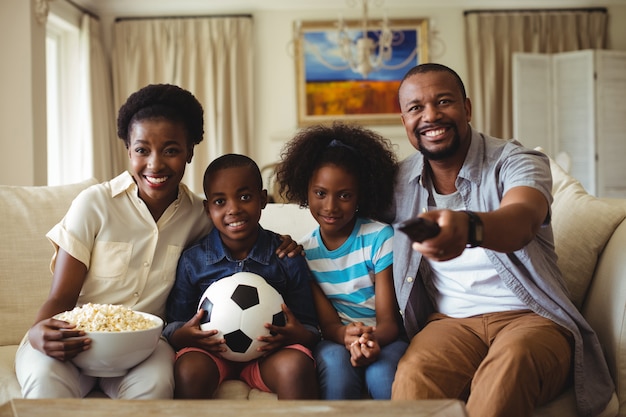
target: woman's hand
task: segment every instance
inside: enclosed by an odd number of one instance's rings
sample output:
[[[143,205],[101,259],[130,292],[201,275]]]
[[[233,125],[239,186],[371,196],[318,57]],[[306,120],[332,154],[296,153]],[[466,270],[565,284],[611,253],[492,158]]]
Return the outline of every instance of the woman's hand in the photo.
[[[49,318],[40,321],[31,328],[28,333],[28,340],[33,348],[53,358],[63,361],[70,360],[80,353],[90,348],[91,344],[91,339],[87,338],[84,331],[75,329],[75,325],[65,321]]]
[[[35,323],[28,332],[28,340],[33,348],[53,358],[63,361],[71,359],[81,352],[90,348],[92,340],[87,337],[85,332],[75,329],[75,325],[52,317],[61,312],[72,310],[75,306],[87,273],[87,267],[64,250],[59,248],[56,257],[55,267],[49,296],[36,314]]]

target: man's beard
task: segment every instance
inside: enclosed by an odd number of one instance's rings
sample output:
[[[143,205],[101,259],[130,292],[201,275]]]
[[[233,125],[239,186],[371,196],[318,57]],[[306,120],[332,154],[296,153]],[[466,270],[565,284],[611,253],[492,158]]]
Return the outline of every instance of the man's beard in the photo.
[[[414,133],[417,140],[419,150],[426,159],[436,161],[445,159],[453,156],[460,149],[461,143],[460,137],[456,124],[451,127],[454,131],[453,141],[445,148],[434,152],[430,151],[424,147],[422,141],[422,137],[417,130]]]

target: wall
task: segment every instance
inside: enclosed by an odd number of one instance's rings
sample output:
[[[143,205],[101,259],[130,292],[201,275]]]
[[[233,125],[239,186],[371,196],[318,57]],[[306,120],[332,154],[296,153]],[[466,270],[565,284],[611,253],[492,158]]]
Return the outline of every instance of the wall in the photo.
[[[292,36],[292,25],[295,20],[336,20],[339,14],[302,12],[274,11],[254,14],[254,20],[258,53],[255,60],[257,85],[255,100],[255,108],[260,110],[259,116],[256,120],[256,129],[263,140],[255,143],[255,156],[260,163],[268,163],[278,159],[280,150],[285,141],[289,139],[297,129],[297,116],[295,82],[296,77],[295,62],[292,56],[293,49],[289,42]],[[436,50],[431,50],[430,60],[439,62],[457,70],[462,78],[466,76],[466,69],[463,36],[464,27],[462,10],[445,8],[444,9],[397,10],[389,13],[389,18],[399,17],[410,18],[428,18],[432,29],[439,32]],[[399,115],[397,125],[370,126],[393,141],[400,158],[414,151],[406,139]],[[358,17],[344,13],[344,18],[349,19]],[[371,15],[376,16],[372,10]]]
[[[0,184],[45,184],[45,105],[44,38],[43,29],[35,22],[31,12],[33,0],[0,0],[0,54],[4,57],[0,74],[0,122],[4,132],[0,141],[5,157],[0,167]],[[289,52],[292,33],[292,25],[295,20],[336,20],[339,13],[307,10],[271,10],[254,12],[255,38],[255,82],[255,128],[257,135],[252,156],[262,166],[277,160],[282,146],[297,130],[296,117],[295,64]],[[451,66],[466,78],[463,8],[442,6],[414,9],[395,9],[387,11],[389,17],[428,18],[438,34],[438,46],[430,59]],[[626,20],[626,1],[613,0],[608,7],[610,15],[609,40],[611,49],[626,50]],[[391,139],[397,147],[398,154],[403,157],[413,152],[398,119],[398,126],[371,126]],[[106,46],[111,44],[110,28],[116,16],[102,15],[101,19]],[[360,11],[347,9],[343,14],[346,19],[355,18]],[[590,0],[587,6],[602,7]],[[374,8],[370,14],[374,17],[379,15]],[[577,0],[575,7],[585,7]],[[498,7],[505,7],[502,0]],[[561,1],[557,7],[565,7]],[[545,7],[551,6],[545,1]]]
[[[288,41],[292,35],[292,25],[295,20],[337,19],[337,14],[305,11],[273,11],[254,14],[254,19],[257,36],[256,76],[257,84],[255,102],[255,107],[259,112],[256,121],[256,129],[260,140],[255,143],[254,156],[260,164],[269,163],[278,159],[281,147],[293,134],[297,129],[297,117],[295,83],[295,63],[291,55]],[[467,79],[467,70],[465,50],[463,9],[456,7],[423,8],[417,10],[405,9],[397,9],[389,12],[389,18],[399,17],[410,18],[428,18],[432,28],[438,33],[436,42],[432,43],[430,60],[445,64],[456,70],[463,79]],[[622,6],[608,6],[610,18],[609,29],[609,49],[626,50],[626,26],[621,22],[626,22],[626,3]],[[392,140],[400,157],[404,157],[415,151],[408,143],[399,116],[397,126],[370,126],[375,130]],[[344,18],[349,19],[354,16],[344,13]],[[376,16],[374,8],[369,15]],[[592,6],[602,6],[591,2]]]
[[[47,172],[45,132],[46,128],[45,84],[45,27],[36,21],[33,12],[34,0],[0,0],[0,55],[2,59],[0,71],[0,124],[2,131],[0,138],[0,148],[3,154],[3,161],[0,165],[0,184],[21,185],[45,185]]]

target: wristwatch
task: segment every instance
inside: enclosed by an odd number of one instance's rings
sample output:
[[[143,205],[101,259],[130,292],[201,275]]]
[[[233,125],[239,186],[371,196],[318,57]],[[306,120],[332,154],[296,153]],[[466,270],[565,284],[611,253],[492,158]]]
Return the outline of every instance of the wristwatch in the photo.
[[[468,240],[466,244],[466,248],[473,248],[482,245],[483,239],[483,224],[481,219],[475,212],[466,210],[465,209],[464,213],[468,215],[469,219],[468,232]]]

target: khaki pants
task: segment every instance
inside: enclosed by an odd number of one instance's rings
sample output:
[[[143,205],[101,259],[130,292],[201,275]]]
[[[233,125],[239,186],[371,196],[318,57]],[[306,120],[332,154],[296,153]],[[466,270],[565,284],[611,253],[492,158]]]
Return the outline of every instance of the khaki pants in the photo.
[[[427,325],[412,340],[408,349],[399,363],[392,389],[392,399],[458,398],[467,401],[468,417],[502,417],[531,416],[535,406],[545,403],[557,396],[567,385],[572,362],[572,336],[568,331],[549,320],[529,311],[525,310],[487,314],[468,318],[453,318],[437,313],[430,316]]]
[[[109,397],[119,399],[172,399],[174,386],[173,369],[174,353],[168,342],[161,338],[153,354],[122,377],[98,378],[85,375],[70,362],[62,362],[33,349],[26,338],[19,347],[16,356],[16,373],[22,389],[23,398],[83,398],[93,389],[97,387]]]

